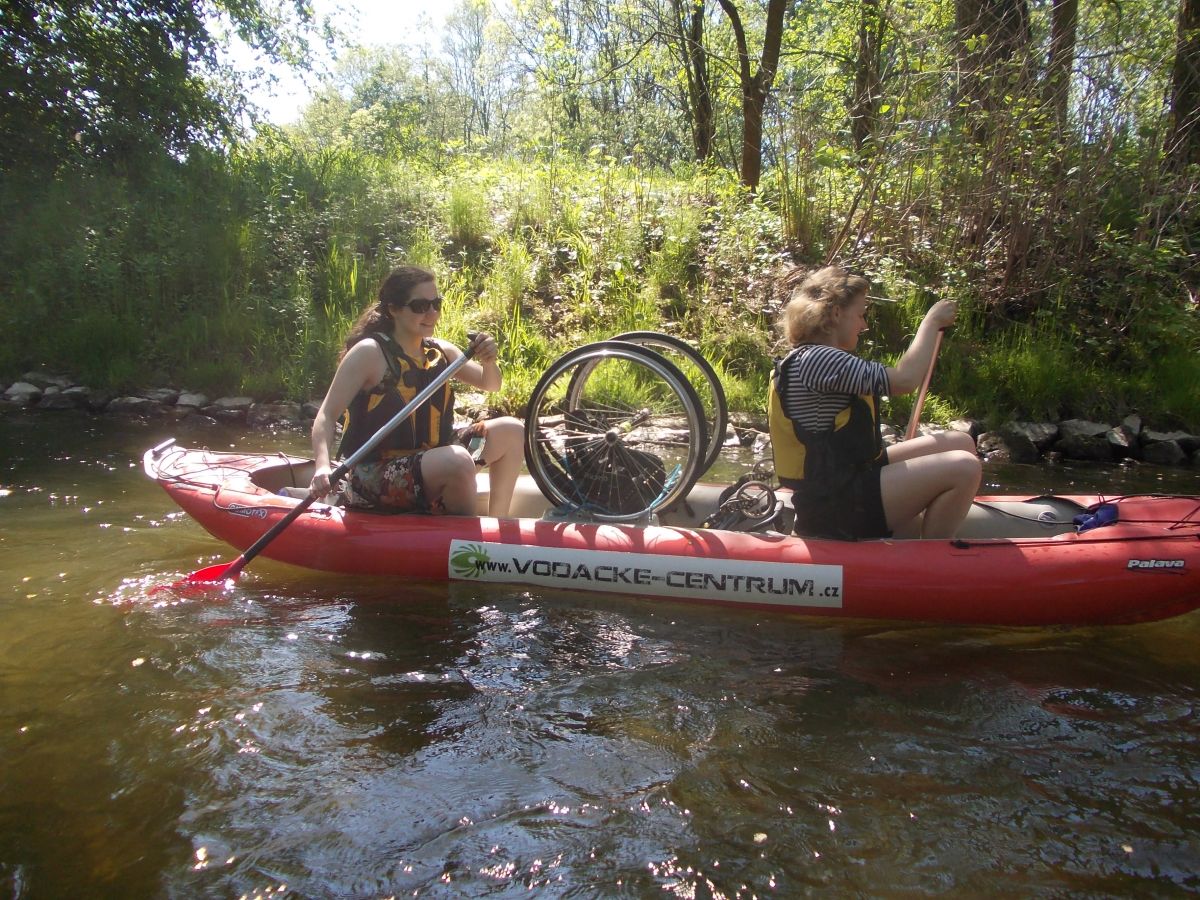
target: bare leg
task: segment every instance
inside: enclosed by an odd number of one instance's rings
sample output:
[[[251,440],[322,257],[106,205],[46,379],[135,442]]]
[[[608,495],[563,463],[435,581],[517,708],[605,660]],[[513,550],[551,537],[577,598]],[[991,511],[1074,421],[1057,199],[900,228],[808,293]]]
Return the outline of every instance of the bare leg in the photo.
[[[888,447],[888,462],[899,462],[946,451],[958,450],[976,453],[975,440],[968,434],[961,432],[947,431],[930,435],[926,435],[899,442]]]
[[[953,536],[966,516],[979,486],[982,470],[980,460],[973,450],[948,450],[891,462],[881,470],[881,493],[888,526],[894,531],[901,531],[919,514],[924,511],[921,537],[927,538],[948,538]],[[893,457],[889,448],[889,461]]]
[[[511,416],[488,420],[485,424],[485,438],[483,458],[488,467],[490,488],[489,501],[489,515],[499,517],[508,515],[516,483],[524,457],[524,427],[521,421]]]
[[[470,515],[475,513],[476,497],[475,464],[470,454],[465,447],[455,444],[435,448],[426,452],[421,459],[421,475],[427,496],[432,499],[441,498],[446,512],[455,515]]]

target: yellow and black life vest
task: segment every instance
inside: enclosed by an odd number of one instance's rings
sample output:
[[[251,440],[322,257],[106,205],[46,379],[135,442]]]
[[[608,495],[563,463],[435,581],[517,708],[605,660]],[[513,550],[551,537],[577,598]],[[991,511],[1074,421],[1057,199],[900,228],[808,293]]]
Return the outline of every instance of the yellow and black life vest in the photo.
[[[837,491],[849,478],[866,468],[882,464],[886,458],[879,428],[879,398],[869,394],[853,396],[844,408],[836,414],[832,430],[818,433],[806,429],[786,415],[789,368],[797,362],[797,351],[776,362],[769,393],[768,420],[773,449],[776,474],[781,484],[797,491],[827,493]]]
[[[441,349],[432,339],[422,341],[422,359],[414,360],[404,352],[390,335],[375,333],[368,336],[378,342],[389,368],[381,382],[369,391],[360,391],[352,400],[346,412],[339,454],[343,459],[349,457],[438,376],[450,363]],[[431,398],[394,429],[378,446],[372,455],[375,459],[406,455],[450,443],[453,438],[453,391],[447,381]]]

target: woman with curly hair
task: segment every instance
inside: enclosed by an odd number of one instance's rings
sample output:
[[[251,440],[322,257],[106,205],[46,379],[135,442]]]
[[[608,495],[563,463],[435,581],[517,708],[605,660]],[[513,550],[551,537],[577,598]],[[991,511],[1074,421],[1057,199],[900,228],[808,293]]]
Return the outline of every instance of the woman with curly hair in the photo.
[[[929,538],[951,538],[967,515],[981,479],[981,464],[970,435],[953,431],[914,438],[885,448],[879,431],[880,397],[910,393],[919,387],[931,363],[939,331],[954,323],[958,306],[948,299],[937,303],[928,311],[908,348],[894,367],[865,360],[854,354],[861,333],[867,329],[868,280],[834,265],[809,274],[793,291],[780,321],[792,350],[776,366],[770,390],[768,414],[777,474],[782,485],[793,490],[797,535],[854,540],[888,537],[897,532]]]

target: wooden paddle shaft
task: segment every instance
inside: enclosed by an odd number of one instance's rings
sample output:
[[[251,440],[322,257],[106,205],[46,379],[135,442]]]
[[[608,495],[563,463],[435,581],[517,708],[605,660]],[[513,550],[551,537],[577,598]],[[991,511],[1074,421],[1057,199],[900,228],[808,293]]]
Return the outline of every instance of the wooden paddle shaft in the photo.
[[[915,436],[919,425],[923,406],[928,390],[944,333],[944,329],[940,329],[937,334],[929,365],[915,403],[905,435],[906,440],[911,439]]]

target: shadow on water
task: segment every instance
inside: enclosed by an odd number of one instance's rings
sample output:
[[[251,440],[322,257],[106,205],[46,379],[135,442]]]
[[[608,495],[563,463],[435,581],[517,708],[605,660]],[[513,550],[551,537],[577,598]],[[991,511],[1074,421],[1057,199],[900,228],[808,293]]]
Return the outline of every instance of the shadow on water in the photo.
[[[328,897],[423,896],[705,896],[958,894],[1042,896],[1173,895],[1200,890],[1198,614],[1151,625],[1101,629],[970,629],[829,620],[500,587],[337,578],[257,560],[232,589],[182,597],[151,595],[149,588],[233,554],[179,514],[137,468],[142,451],[167,435],[166,425],[0,416],[0,560],[7,590],[0,598],[0,891],[12,896]],[[1021,467],[988,472],[997,490],[1161,490],[1197,492],[1194,474]],[[190,443],[304,450],[302,435],[241,435],[218,430],[181,438]]]

